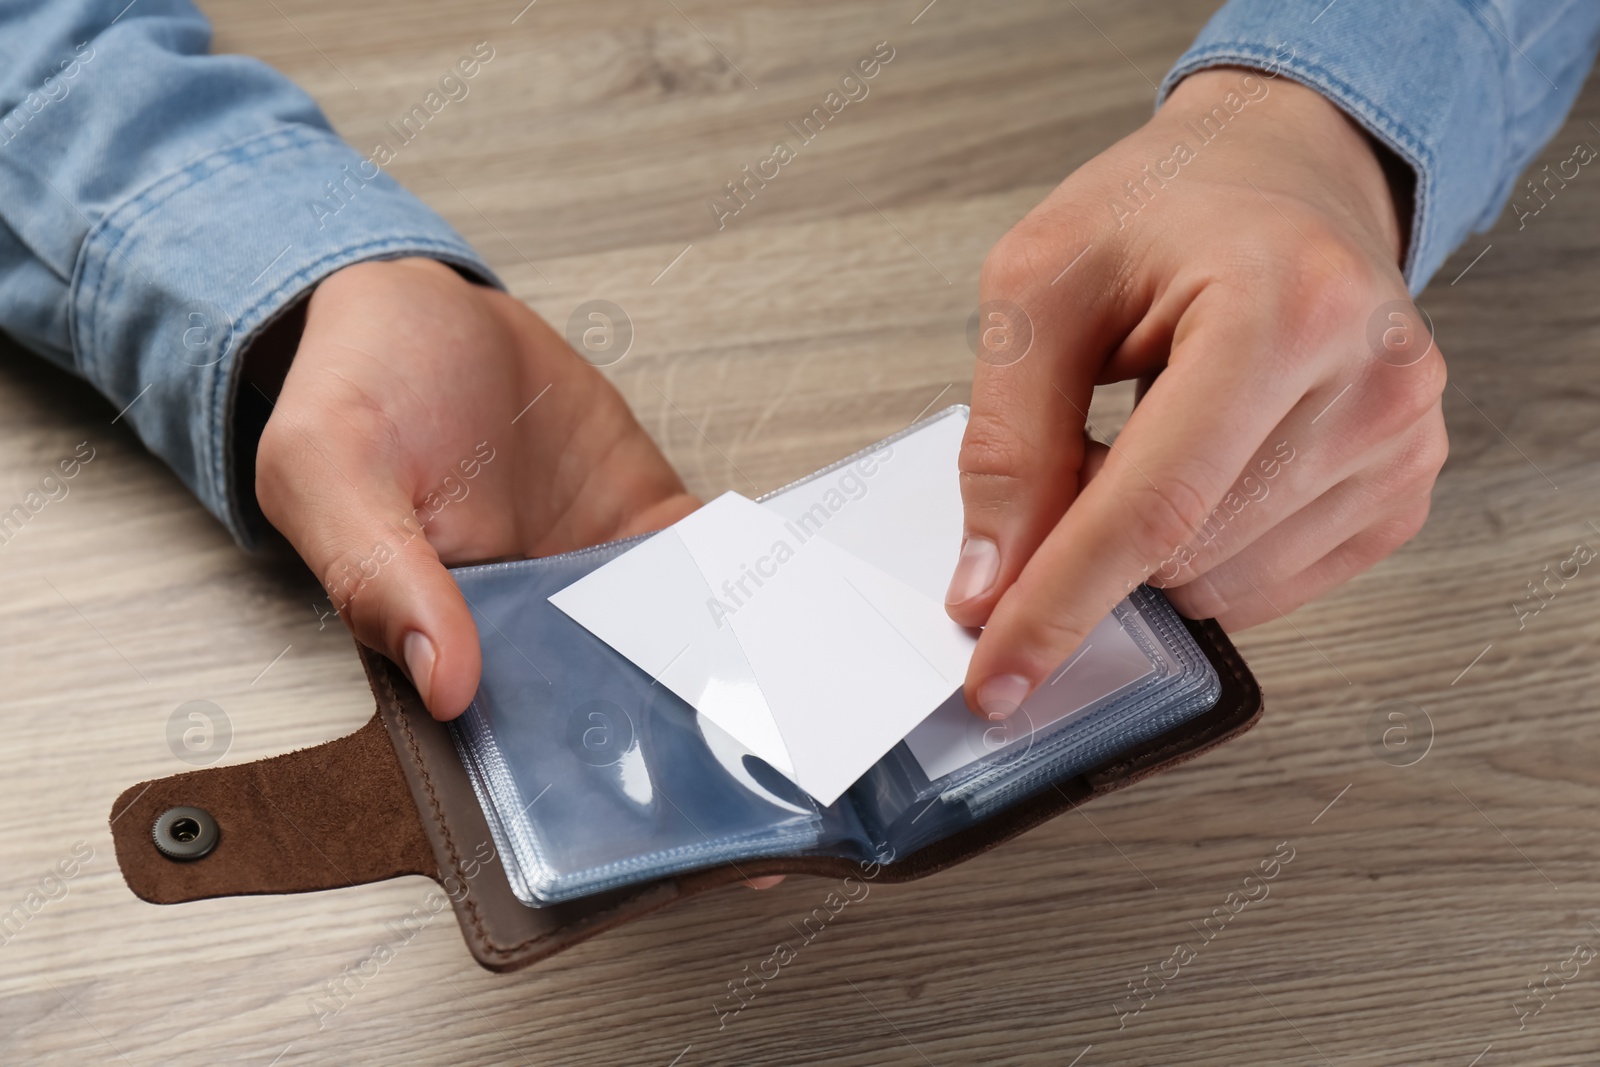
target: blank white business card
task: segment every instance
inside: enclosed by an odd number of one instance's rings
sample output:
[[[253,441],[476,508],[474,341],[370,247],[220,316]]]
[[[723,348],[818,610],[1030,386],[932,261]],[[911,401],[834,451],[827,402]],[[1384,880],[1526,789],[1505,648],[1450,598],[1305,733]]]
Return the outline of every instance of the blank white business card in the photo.
[[[743,497],[730,492],[551,597],[550,601],[824,804],[830,804],[961,685],[976,637],[949,619],[939,602],[808,530]]]
[[[941,601],[960,552],[963,524],[957,458],[967,419],[965,408],[952,408],[898,438],[756,503],[730,492],[550,597],[550,601],[695,708],[702,715],[824,804],[830,804],[902,739],[931,781],[997,751],[1011,752],[1032,742],[1030,735],[1075,715],[1152,673],[1150,659],[1113,617],[1099,624],[1079,651],[1025,702],[1014,726],[999,730],[968,712],[960,692],[976,637],[950,620]]]

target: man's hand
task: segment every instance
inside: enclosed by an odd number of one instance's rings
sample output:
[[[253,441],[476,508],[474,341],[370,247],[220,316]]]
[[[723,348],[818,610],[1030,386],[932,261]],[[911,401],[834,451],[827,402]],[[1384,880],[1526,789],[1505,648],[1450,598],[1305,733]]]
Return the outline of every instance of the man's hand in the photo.
[[[303,336],[258,449],[255,489],[264,514],[288,538],[318,576],[358,639],[404,666],[435,718],[449,719],[464,711],[478,685],[482,661],[473,616],[443,564],[498,557],[552,554],[669,525],[698,506],[607,380],[534,314],[510,296],[467,282],[449,267],[430,260],[414,259],[353,265],[326,279],[310,298]]]
[[[1401,228],[1381,165],[1366,137],[1344,114],[1311,89],[1255,72],[1213,69],[1187,78],[1146,126],[1075,172],[997,244],[985,263],[980,285],[985,336],[960,463],[967,538],[947,597],[950,616],[969,626],[986,625],[966,677],[966,700],[983,715],[1007,715],[1077,649],[1090,629],[1142,580],[1163,587],[1183,613],[1241,629],[1288,612],[1376,563],[1416,533],[1428,514],[1430,490],[1447,451],[1440,405],[1445,365],[1410,301],[1400,272]],[[1086,414],[1095,384],[1138,378],[1149,387],[1110,451],[1085,439]],[[1031,329],[1031,346],[1019,360],[1017,336]]]

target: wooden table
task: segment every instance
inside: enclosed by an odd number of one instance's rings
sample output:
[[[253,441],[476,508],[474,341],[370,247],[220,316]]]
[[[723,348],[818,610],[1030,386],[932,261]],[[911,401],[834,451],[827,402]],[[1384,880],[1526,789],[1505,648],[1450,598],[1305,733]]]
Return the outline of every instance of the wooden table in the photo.
[[[1239,639],[1269,697],[1266,718],[1244,739],[926,882],[872,888],[721,1030],[713,1006],[830,888],[799,877],[770,892],[722,891],[622,928],[521,974],[494,977],[472,964],[449,917],[429,924],[322,1026],[308,1003],[345,969],[360,964],[432,887],[417,877],[307,897],[216,900],[162,909],[135,900],[119,879],[105,820],[112,799],[129,783],[182,770],[165,741],[169,715],[186,700],[212,700],[231,720],[230,762],[250,760],[348,733],[372,704],[343,628],[318,625],[319,588],[291,557],[246,557],[91,391],[17,353],[0,360],[0,500],[11,502],[86,439],[97,457],[0,555],[5,774],[0,777],[0,912],[23,900],[58,860],[92,851],[75,878],[0,950],[0,1060],[11,1063],[952,1064],[1478,1064],[1595,1062],[1600,966],[1586,966],[1519,1032],[1516,1004],[1581,944],[1600,946],[1600,696],[1595,693],[1600,571],[1585,570],[1520,631],[1510,603],[1579,543],[1600,544],[1600,396],[1595,384],[1600,180],[1585,170],[1538,219],[1470,239],[1424,296],[1453,373],[1445,404],[1453,445],[1427,528],[1399,554],[1329,598]],[[1086,1],[774,3],[543,0],[346,2],[212,0],[218,49],[256,54],[309,88],[349,139],[365,147],[479,40],[496,52],[470,90],[406,147],[390,169],[477,244],[518,295],[558,325],[584,300],[614,300],[636,324],[634,350],[610,372],[697,493],[770,488],[967,395],[971,356],[963,338],[984,251],[1060,178],[1148,116],[1152,88],[1214,4]],[[884,39],[896,53],[870,89],[719,232],[706,202]],[[1295,854],[1280,878],[1119,1030],[1128,982],[1159,966],[1280,842]],[[1540,164],[1599,140],[1600,94],[1592,83]],[[1098,398],[1110,426],[1128,410],[1127,389]]]

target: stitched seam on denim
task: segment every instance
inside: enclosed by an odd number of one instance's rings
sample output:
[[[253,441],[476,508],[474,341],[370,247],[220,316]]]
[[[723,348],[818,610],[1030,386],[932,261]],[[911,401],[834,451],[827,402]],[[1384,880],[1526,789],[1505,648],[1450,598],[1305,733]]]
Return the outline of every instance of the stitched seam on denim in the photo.
[[[1286,61],[1278,59],[1276,52],[1263,46],[1240,41],[1209,45],[1185,58],[1168,77],[1179,77],[1192,73],[1201,66],[1212,66],[1232,60],[1246,59],[1264,62],[1270,61],[1282,74],[1295,75],[1317,82],[1313,87],[1340,93],[1339,103],[1358,110],[1372,121],[1380,124],[1385,132],[1418,154],[1431,158],[1432,154],[1426,144],[1408,132],[1383,108],[1334,71],[1323,64],[1302,58]]]
[[[100,304],[121,292],[102,293],[111,259],[115,254],[129,255],[121,246],[132,230],[123,220],[129,213],[137,213],[132,222],[142,221],[174,197],[242,163],[255,162],[289,151],[322,145],[354,151],[333,133],[304,125],[285,125],[266,130],[208,153],[171,172],[158,177],[89,226],[84,238],[80,261],[94,256],[98,261],[92,285],[86,273],[79,285],[88,287],[85,317],[92,324],[98,321]],[[92,345],[81,353],[92,362],[97,374],[101,369],[98,351]],[[79,364],[80,370],[88,370],[87,362]],[[88,336],[93,341],[95,330],[89,329]]]
[[[315,128],[300,126],[281,126],[255,134],[241,141],[211,151],[176,170],[157,177],[126,200],[106,212],[99,221],[91,224],[84,238],[80,259],[97,254],[99,263],[85,314],[91,323],[98,321],[100,304],[111,294],[101,293],[111,256],[117,254],[130,229],[121,221],[129,212],[138,211],[141,219],[177,194],[198,184],[193,178],[197,171],[209,168],[209,177],[241,162],[257,160],[293,148],[310,146],[315,141],[309,135]],[[96,373],[101,370],[98,353],[91,347],[82,352],[86,359],[92,359]],[[279,137],[284,143],[256,152],[257,143]],[[342,144],[332,133],[323,133],[322,140]],[[213,161],[228,154],[235,157],[216,167]],[[104,243],[103,255],[95,249]],[[87,334],[92,341],[95,332],[91,329]],[[105,240],[113,232],[116,240]],[[88,364],[82,363],[79,368],[86,371]]]
[[[176,170],[155,179],[138,192],[106,213],[100,225],[116,225],[124,235],[129,229],[118,222],[120,217],[137,210],[141,219],[161,207],[174,197],[240,164],[256,162],[294,149],[310,147],[320,143],[353,151],[332,133],[301,125],[283,125],[260,132],[242,140],[213,150],[193,160]]]
[[[227,361],[231,369],[268,317],[263,308],[284,306],[308,287],[314,276],[324,277],[343,266],[409,252],[423,252],[447,262],[476,269],[477,261],[470,257],[470,249],[435,237],[385,237],[325,254],[302,267],[266,295],[240,313],[235,327],[238,332]],[[207,456],[201,472],[206,482],[206,489],[218,503],[217,511],[229,516],[225,457],[222,436],[227,427],[227,390],[218,390],[218,384],[227,380],[213,368],[204,404],[207,422],[206,445]]]
[[[70,310],[85,301],[86,331],[68,330],[74,341],[74,361],[81,374],[97,384],[104,376],[98,334],[102,304],[119,296],[130,279],[109,272],[110,257],[120,254],[132,261],[129,251],[122,246],[130,231],[123,221],[133,212],[135,220],[146,219],[170,199],[241,162],[258,159],[313,143],[312,127],[277,127],[208,153],[173,172],[158,177],[128,199],[111,209],[87,230],[79,255],[80,260],[93,256],[99,260],[90,290],[67,302]],[[216,513],[227,514],[216,477],[218,445],[213,409],[217,368],[207,367],[200,388],[208,425],[199,443],[191,442],[196,451],[195,478],[204,503]],[[217,166],[219,157],[232,157]],[[87,338],[84,345],[77,344],[80,336]],[[261,144],[276,139],[282,144]],[[87,268],[82,279],[88,284]]]

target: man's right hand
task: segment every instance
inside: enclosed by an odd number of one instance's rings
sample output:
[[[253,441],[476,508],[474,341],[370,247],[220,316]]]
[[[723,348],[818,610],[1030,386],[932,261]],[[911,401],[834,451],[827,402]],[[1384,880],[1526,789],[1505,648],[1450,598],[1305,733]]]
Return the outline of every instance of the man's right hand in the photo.
[[[1006,716],[1078,648],[1091,628],[1140,581],[1163,586],[1181,611],[1237,630],[1289,612],[1384,558],[1421,528],[1447,447],[1441,405],[1445,365],[1410,300],[1400,271],[1401,227],[1383,169],[1367,137],[1335,106],[1307,87],[1257,73],[1219,68],[1185,78],[1148,124],[1071,175],[994,247],[984,266],[979,295],[1002,327],[1030,329],[1032,350],[988,353],[976,366],[971,415],[960,457],[966,536],[947,599],[950,616],[968,626],[984,626],[966,681],[966,702],[980,714]],[[1109,452],[1086,441],[1086,415],[1096,383],[1155,378]],[[1199,126],[1209,118],[1218,135],[1203,140]]]

